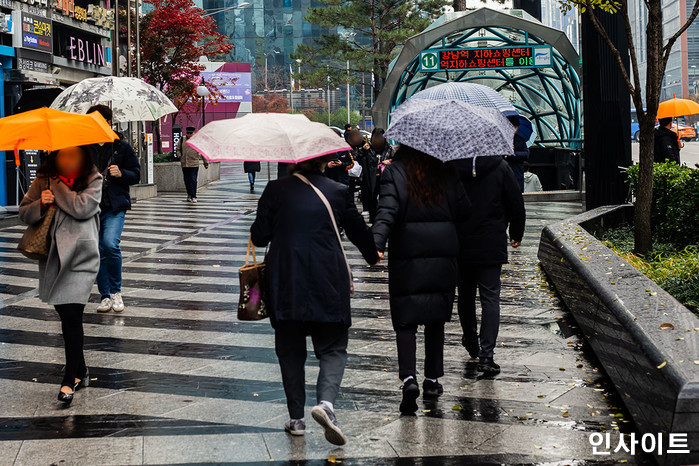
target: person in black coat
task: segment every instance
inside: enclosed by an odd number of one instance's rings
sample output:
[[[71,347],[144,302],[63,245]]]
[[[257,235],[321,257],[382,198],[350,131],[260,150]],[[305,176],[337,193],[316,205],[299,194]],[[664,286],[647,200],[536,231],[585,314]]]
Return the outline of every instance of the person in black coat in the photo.
[[[500,305],[500,281],[502,265],[508,261],[508,224],[509,228],[509,239],[514,248],[520,245],[524,234],[525,212],[523,197],[509,164],[500,157],[479,157],[452,162],[458,171],[472,205],[469,218],[458,226],[460,247],[459,264],[460,271],[459,286],[459,313],[463,334],[462,342],[472,358],[479,357],[478,370],[487,374],[499,373],[499,366],[492,360],[499,327]],[[477,329],[476,306],[475,301],[478,289],[482,311],[480,338]]]
[[[373,223],[375,219],[378,200],[378,188],[381,172],[380,168],[388,165],[393,157],[393,149],[384,136],[384,130],[381,128],[375,128],[372,132],[371,143],[366,143],[363,147],[358,150],[357,162],[362,166],[361,187],[360,196],[364,210],[370,213],[370,222]]]
[[[321,362],[317,385],[317,406],[313,408],[312,415],[325,429],[327,439],[334,444],[344,444],[346,440],[338,426],[332,407],[339,390],[347,358],[348,330],[351,324],[350,297],[350,280],[345,259],[327,208],[313,189],[295,175],[269,182],[260,199],[256,219],[251,228],[252,243],[262,248],[271,243],[266,259],[267,306],[275,334],[275,347],[281,369],[290,417],[284,429],[293,435],[302,435],[304,431],[306,336],[311,335],[316,356]],[[375,264],[379,259],[371,231],[357,210],[348,193],[348,187],[328,179],[322,173],[331,157],[326,156],[299,163],[294,169],[304,176],[323,193],[331,205],[337,225],[343,227],[349,240],[357,246],[369,264]]]
[[[255,162],[256,161],[248,162],[243,163],[244,172],[248,174],[248,177],[250,185],[250,192],[254,192],[254,186],[256,175],[256,173],[261,171],[261,164],[259,161]]]
[[[512,116],[507,118],[515,128],[516,131],[514,137],[514,153],[505,158],[510,166],[517,182],[520,187],[520,192],[524,192],[524,163],[528,161],[529,157],[529,150],[527,146],[527,142],[519,133],[519,118]]]
[[[677,133],[672,130],[672,117],[658,119],[660,125],[655,129],[654,138],[654,163],[663,163],[668,161],[680,164],[680,148]]]
[[[130,186],[140,182],[140,164],[138,158],[130,144],[129,145],[120,134],[118,139],[108,144],[96,144],[89,146],[92,152],[95,164],[104,177],[100,207],[100,229],[99,236],[100,268],[96,280],[101,297],[101,301],[96,310],[100,312],[122,312],[125,308],[121,294],[122,274],[122,256],[120,246],[120,241],[125,221],[125,212],[131,209]],[[104,105],[97,105],[89,108],[88,113],[99,112],[111,126],[112,123],[112,110]]]
[[[379,204],[373,229],[375,243],[382,254],[388,241],[390,256],[388,269],[391,316],[397,339],[399,366],[399,376],[403,382],[403,399],[399,410],[404,414],[414,414],[417,409],[416,400],[420,392],[416,377],[416,334],[418,325],[425,325],[425,365],[424,398],[437,397],[444,391],[438,381],[443,374],[444,323],[451,320],[457,281],[457,260],[459,248],[456,222],[464,219],[468,211],[468,199],[455,171],[435,158],[403,145],[397,152],[392,164],[385,169],[381,178]]]

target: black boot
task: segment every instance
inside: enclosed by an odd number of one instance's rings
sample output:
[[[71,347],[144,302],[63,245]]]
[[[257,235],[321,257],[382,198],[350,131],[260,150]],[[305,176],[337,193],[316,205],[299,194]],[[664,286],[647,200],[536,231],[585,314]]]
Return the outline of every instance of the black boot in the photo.
[[[425,379],[423,383],[423,398],[428,399],[433,398],[437,398],[443,394],[443,386],[438,382]]]
[[[492,375],[496,375],[500,373],[500,366],[494,362],[493,357],[480,357],[477,368],[478,372],[483,372],[485,376]]]
[[[403,398],[399,408],[401,413],[405,415],[414,415],[418,408],[417,402],[416,401],[420,394],[419,386],[417,382],[414,378],[409,378],[404,384],[402,388]]]
[[[462,338],[462,344],[467,350],[471,359],[477,359],[480,348],[478,339],[470,339],[463,335]]]

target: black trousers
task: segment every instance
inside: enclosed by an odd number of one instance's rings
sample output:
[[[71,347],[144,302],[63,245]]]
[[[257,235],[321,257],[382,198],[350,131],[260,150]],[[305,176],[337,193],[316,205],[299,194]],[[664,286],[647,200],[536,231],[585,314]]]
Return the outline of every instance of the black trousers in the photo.
[[[61,385],[73,387],[76,378],[82,378],[87,370],[83,352],[83,338],[84,338],[82,318],[85,304],[65,304],[63,305],[56,305],[55,308],[60,317],[65,348],[65,360],[66,358],[65,373]]]
[[[191,198],[197,198],[197,191],[198,175],[199,167],[182,167],[184,182],[188,196]]]
[[[315,323],[289,321],[275,323],[275,349],[280,365],[289,414],[291,419],[300,419],[304,417],[305,395],[305,363],[307,355],[306,342],[306,336],[311,336],[315,354],[320,363],[320,370],[317,381],[317,402],[324,401],[334,403],[337,397],[347,361],[348,329],[347,325],[326,323]]]
[[[426,324],[424,332],[425,336],[425,351],[424,374],[426,378],[437,379],[444,375],[443,360],[444,362],[444,322]],[[416,377],[417,325],[412,325],[396,329],[397,346],[399,365],[399,377],[403,380],[410,376]]]
[[[479,357],[493,357],[500,324],[500,302],[501,272],[502,266],[498,264],[490,265],[471,265],[467,264],[460,267],[458,311],[462,328],[466,339],[472,341],[480,339],[480,346]],[[476,314],[476,295],[477,291],[479,296],[482,310],[480,333],[478,331],[478,320]]]

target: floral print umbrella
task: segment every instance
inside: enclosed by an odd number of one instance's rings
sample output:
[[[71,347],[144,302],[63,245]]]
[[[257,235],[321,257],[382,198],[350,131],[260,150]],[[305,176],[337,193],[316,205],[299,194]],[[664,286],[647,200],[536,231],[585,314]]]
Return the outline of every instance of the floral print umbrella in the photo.
[[[86,113],[91,106],[99,104],[108,105],[112,110],[114,123],[120,123],[142,121],[154,121],[168,114],[177,112],[178,110],[166,95],[153,86],[138,78],[126,77],[104,77],[86,79],[66,89],[52,103],[51,108],[76,113]]]
[[[494,108],[488,108],[471,105],[459,100],[430,100],[411,98],[399,106],[391,115],[391,124],[386,132],[385,137],[423,152],[445,162],[458,159],[473,158],[480,156],[501,156],[513,154],[513,140],[515,129],[501,112]]]

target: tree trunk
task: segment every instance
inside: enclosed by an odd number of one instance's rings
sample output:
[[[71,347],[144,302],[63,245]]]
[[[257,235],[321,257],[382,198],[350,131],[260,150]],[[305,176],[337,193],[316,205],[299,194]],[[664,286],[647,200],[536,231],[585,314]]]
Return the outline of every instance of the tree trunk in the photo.
[[[161,154],[162,152],[161,135],[161,126],[160,128],[161,120],[157,120],[153,122],[153,129],[155,141],[155,150],[157,154]]]
[[[651,0],[647,2],[648,8],[648,23],[646,29],[647,48],[646,59],[647,64],[646,75],[646,110],[638,109],[640,131],[639,164],[639,175],[636,198],[634,221],[634,227],[635,253],[642,255],[648,254],[652,248],[651,212],[653,192],[653,171],[654,129],[665,65],[663,57],[663,17],[661,0]]]
[[[639,121],[639,153],[640,159],[638,185],[636,191],[636,196],[634,220],[634,225],[635,253],[645,255],[651,250],[652,246],[651,213],[653,190],[653,163],[654,141],[654,120],[647,116]]]

